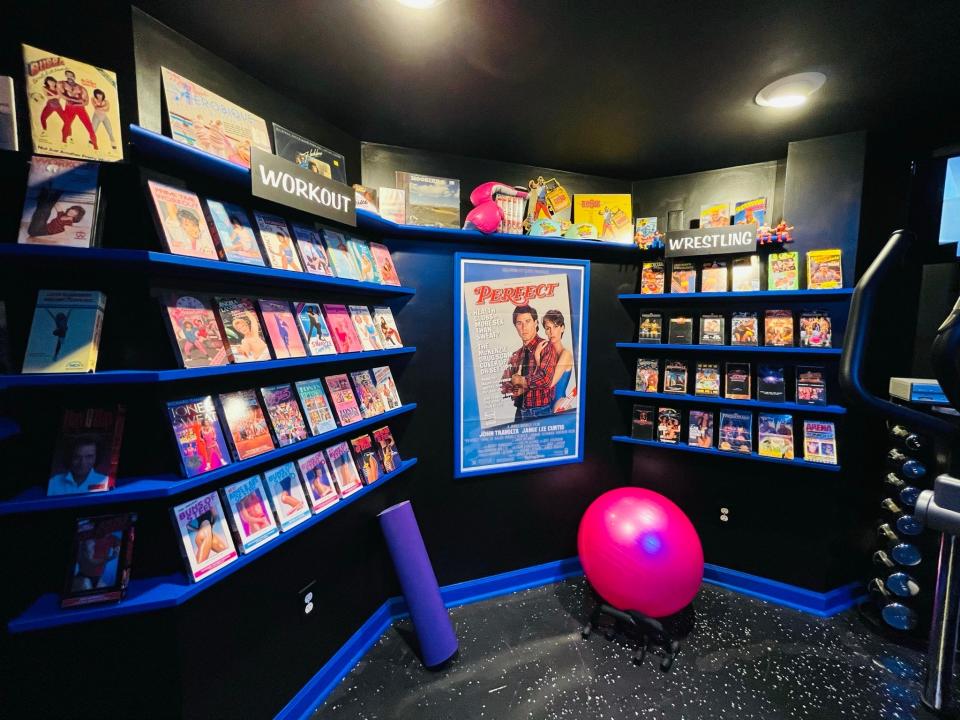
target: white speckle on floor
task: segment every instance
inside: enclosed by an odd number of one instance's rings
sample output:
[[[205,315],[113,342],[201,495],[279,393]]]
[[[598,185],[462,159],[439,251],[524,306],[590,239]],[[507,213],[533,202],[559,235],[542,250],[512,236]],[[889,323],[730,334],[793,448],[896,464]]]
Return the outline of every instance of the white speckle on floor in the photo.
[[[705,584],[690,609],[666,622],[667,629],[681,639],[681,649],[670,673],[661,672],[658,657],[648,655],[640,667],[631,662],[635,644],[620,635],[609,642],[600,631],[583,640],[580,631],[594,605],[594,597],[582,577],[451,610],[460,645],[458,654],[440,670],[425,670],[405,638],[413,637],[409,620],[389,629],[319,709],[313,720],[469,720],[473,718],[567,720],[620,720],[639,717],[649,720],[917,720],[933,717],[918,707],[923,659],[917,652],[892,644],[866,630],[853,610],[826,620]]]

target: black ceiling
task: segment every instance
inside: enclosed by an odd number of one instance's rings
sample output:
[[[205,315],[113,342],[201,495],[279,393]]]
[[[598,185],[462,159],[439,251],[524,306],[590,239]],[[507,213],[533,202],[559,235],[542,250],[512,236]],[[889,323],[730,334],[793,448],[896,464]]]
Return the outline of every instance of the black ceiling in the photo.
[[[948,2],[768,0],[764,2],[575,2],[528,0],[447,0],[433,10],[413,10],[389,0],[141,0],[136,5],[248,73],[272,85],[360,139],[620,177],[641,178],[783,157],[787,141],[859,129],[894,128],[917,133],[952,121],[960,137],[960,3]],[[784,75],[809,70],[825,72],[828,82],[807,107],[791,110],[760,108],[752,100],[761,86]]]

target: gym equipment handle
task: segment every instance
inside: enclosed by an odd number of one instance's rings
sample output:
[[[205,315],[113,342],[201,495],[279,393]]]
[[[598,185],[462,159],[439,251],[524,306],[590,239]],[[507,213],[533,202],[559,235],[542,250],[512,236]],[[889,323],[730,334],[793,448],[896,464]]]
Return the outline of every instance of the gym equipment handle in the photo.
[[[852,296],[841,357],[839,378],[841,387],[849,400],[869,410],[880,413],[915,430],[942,436],[955,436],[957,430],[953,424],[930,415],[883,399],[872,394],[864,387],[862,373],[876,297],[889,273],[906,253],[915,237],[913,232],[898,230],[893,232],[888,241],[857,283]]]

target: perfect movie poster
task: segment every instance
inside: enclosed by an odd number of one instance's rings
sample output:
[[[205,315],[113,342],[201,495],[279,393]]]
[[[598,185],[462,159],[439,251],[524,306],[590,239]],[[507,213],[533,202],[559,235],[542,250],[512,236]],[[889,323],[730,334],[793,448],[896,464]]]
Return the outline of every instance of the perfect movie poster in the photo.
[[[590,261],[507,257],[485,255],[457,254],[455,291],[458,303],[455,337],[456,429],[455,475],[461,477],[583,461],[585,352]]]

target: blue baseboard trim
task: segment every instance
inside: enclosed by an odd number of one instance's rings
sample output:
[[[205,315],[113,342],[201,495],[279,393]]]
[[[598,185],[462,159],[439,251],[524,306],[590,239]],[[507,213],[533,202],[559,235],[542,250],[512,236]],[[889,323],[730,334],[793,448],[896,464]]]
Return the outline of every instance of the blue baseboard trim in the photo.
[[[333,690],[393,624],[397,610],[397,598],[391,598],[382,604],[371,616],[323,666],[276,716],[276,720],[294,720],[309,718],[323,703]]]
[[[452,584],[441,588],[441,595],[448,608],[470,604],[494,597],[507,595],[512,593],[561,581],[568,578],[582,575],[583,571],[578,558],[574,557],[473,580]]]
[[[704,581],[716,586],[723,587],[739,593],[821,617],[830,617],[859,603],[864,597],[864,587],[862,583],[850,583],[825,593],[817,592],[769,579],[710,564],[705,564],[704,573]]]
[[[276,716],[276,720],[306,720],[322,705],[335,688],[392,625],[409,614],[403,597],[392,597],[383,604]],[[819,617],[830,617],[857,604],[863,597],[863,586],[859,583],[851,583],[825,593],[818,592],[711,564],[704,564],[704,582],[779,605],[809,613]],[[439,588],[446,607],[453,608],[583,575],[583,571],[577,556],[561,560],[444,586]]]

